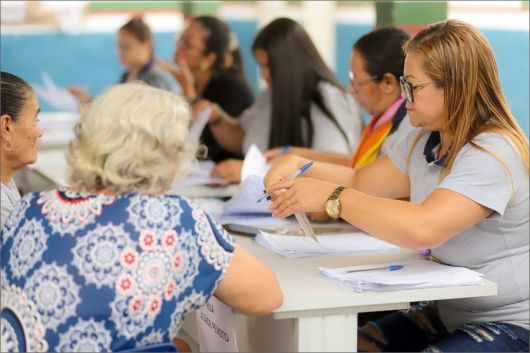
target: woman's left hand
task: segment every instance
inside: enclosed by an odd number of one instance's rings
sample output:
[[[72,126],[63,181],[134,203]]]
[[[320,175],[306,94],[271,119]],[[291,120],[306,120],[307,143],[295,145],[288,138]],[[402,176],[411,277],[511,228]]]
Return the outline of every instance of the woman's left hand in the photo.
[[[211,173],[211,176],[221,178],[231,182],[239,182],[241,178],[241,173],[243,164],[243,160],[233,159],[227,159],[217,164]]]
[[[338,185],[328,182],[312,178],[305,177],[301,177],[293,180],[280,181],[272,185],[267,189],[273,200],[269,209],[275,217],[285,218],[295,213],[302,212],[320,212],[324,210],[325,202]]]

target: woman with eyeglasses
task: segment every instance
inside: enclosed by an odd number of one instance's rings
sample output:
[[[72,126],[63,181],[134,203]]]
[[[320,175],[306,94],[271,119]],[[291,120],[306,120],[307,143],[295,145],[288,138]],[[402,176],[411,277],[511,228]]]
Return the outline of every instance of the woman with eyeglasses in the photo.
[[[416,351],[424,349],[431,351],[527,351],[529,347],[529,142],[512,114],[501,87],[493,49],[483,34],[471,25],[457,20],[447,20],[427,26],[404,45],[405,59],[402,89],[411,125],[420,128],[413,131],[385,156],[362,168],[353,169],[317,161],[300,179],[285,180],[309,160],[295,156],[280,157],[263,180],[267,190],[274,197],[270,209],[276,217],[286,217],[297,212],[317,212],[325,210],[331,218],[341,218],[371,235],[404,248],[415,249],[430,248],[433,256],[448,265],[466,267],[478,272],[498,285],[498,296],[461,299],[420,304],[367,324],[359,330],[359,350]]]
[[[237,117],[254,102],[253,93],[244,75],[242,59],[236,37],[221,20],[210,16],[201,16],[192,19],[188,26],[176,41],[176,49],[173,63],[161,63],[164,69],[168,70],[178,81],[183,89],[183,94],[189,102],[194,103],[202,99],[218,104],[222,109],[232,116]],[[228,158],[241,158],[241,153],[228,150],[217,142],[209,126],[206,126],[201,136],[201,143],[207,147],[209,159],[219,162]]]
[[[234,119],[217,106],[206,103],[201,107],[211,106],[213,110],[209,122],[210,128],[219,144],[232,152],[245,154],[253,143],[262,151],[275,147],[288,145],[310,147],[319,150],[340,153],[351,153],[360,135],[362,123],[358,107],[355,101],[342,86],[324,62],[303,26],[289,18],[277,18],[260,30],[254,41],[252,49],[259,65],[262,78],[268,87],[259,96],[253,106],[246,110],[238,120]],[[239,181],[243,160],[231,159],[218,164],[211,175],[231,181]]]
[[[137,80],[142,81],[151,86],[169,91],[177,94],[181,94],[181,87],[175,79],[158,65],[155,61],[154,52],[154,43],[151,30],[142,18],[135,17],[131,19],[120,28],[117,35],[117,46],[119,59],[121,63],[126,70],[119,79],[119,83],[123,83]],[[81,87],[72,86],[67,89],[82,103],[88,103],[92,98]]]
[[[354,43],[350,59],[350,91],[355,97],[357,101],[372,118],[361,134],[361,139],[353,155],[317,151],[313,149],[301,147],[294,147],[290,148],[280,147],[269,150],[264,155],[269,159],[273,159],[284,153],[288,153],[315,160],[359,168],[386,154],[395,143],[406,135],[413,129],[406,116],[405,101],[401,96],[399,78],[403,73],[403,65],[404,57],[402,46],[409,36],[405,31],[394,27],[382,27],[374,30],[364,35]]]

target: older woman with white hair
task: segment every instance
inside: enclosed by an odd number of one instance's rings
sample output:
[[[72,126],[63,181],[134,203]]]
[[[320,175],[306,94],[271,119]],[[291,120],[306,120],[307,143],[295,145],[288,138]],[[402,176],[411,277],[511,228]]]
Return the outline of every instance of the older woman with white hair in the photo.
[[[67,153],[71,188],[63,188],[24,196],[6,223],[1,254],[2,299],[2,342],[9,342],[16,351],[119,351],[143,346],[168,343],[177,334],[186,313],[204,304],[212,294],[240,313],[252,315],[267,314],[282,303],[282,295],[275,275],[234,242],[231,236],[213,222],[210,216],[186,198],[165,194],[176,175],[182,174],[196,153],[196,146],[190,145],[188,139],[190,112],[184,100],[169,92],[135,83],[129,83],[112,87],[85,108]],[[25,342],[17,341],[17,337],[27,337]],[[24,335],[15,335],[18,328]]]
[[[0,229],[16,203],[20,200],[20,195],[13,179],[14,173],[27,165],[33,163],[37,160],[38,142],[42,132],[37,123],[37,117],[40,110],[37,98],[31,86],[18,76],[5,72],[0,72],[1,111],[0,118],[0,137],[1,189],[0,194],[1,198],[0,207]]]

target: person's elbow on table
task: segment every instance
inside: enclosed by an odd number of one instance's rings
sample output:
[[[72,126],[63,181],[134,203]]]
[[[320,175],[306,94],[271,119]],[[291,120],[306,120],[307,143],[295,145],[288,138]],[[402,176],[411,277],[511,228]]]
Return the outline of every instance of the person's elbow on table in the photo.
[[[283,301],[283,295],[280,288],[278,280],[272,270],[257,260],[244,249],[239,246],[236,246],[232,260],[224,276],[215,292],[215,296],[239,313],[247,315],[265,315],[270,313],[281,305]]]

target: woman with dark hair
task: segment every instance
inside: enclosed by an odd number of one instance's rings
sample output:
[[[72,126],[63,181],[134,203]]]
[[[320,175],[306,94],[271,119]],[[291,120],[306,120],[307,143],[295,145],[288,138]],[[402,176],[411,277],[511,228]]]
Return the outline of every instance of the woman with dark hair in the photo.
[[[362,123],[356,103],[341,85],[322,59],[307,33],[299,23],[287,18],[280,18],[273,21],[261,30],[253,43],[253,51],[261,70],[261,75],[268,88],[257,100],[255,104],[244,113],[237,122],[215,105],[209,121],[210,128],[221,146],[235,153],[245,153],[252,144],[256,144],[261,150],[288,145],[307,147],[330,152],[351,153],[358,139]],[[232,181],[239,181],[242,161],[230,160],[218,165],[212,175]]]
[[[181,94],[181,88],[174,78],[159,66],[154,59],[154,46],[152,33],[148,25],[140,18],[132,18],[119,29],[117,37],[118,54],[121,64],[127,69],[121,76],[119,83],[123,83],[138,80],[142,81],[151,86],[163,89],[177,94]],[[86,103],[92,99],[82,88],[71,86],[68,90],[76,96],[81,103]]]
[[[404,31],[395,27],[382,27],[367,33],[357,40],[353,46],[350,58],[350,89],[357,101],[372,118],[363,131],[360,142],[354,155],[322,152],[307,148],[299,147],[290,148],[288,153],[315,160],[359,168],[386,154],[394,144],[409,133],[413,128],[406,117],[405,100],[401,98],[399,77],[403,75],[404,56],[402,45],[409,39],[409,35]],[[268,151],[264,155],[269,159],[277,157],[282,153],[282,146]]]
[[[1,85],[0,89],[1,99],[0,133],[1,189],[1,198],[0,229],[16,202],[20,201],[20,195],[12,177],[16,171],[29,164],[36,162],[38,149],[38,140],[42,134],[42,130],[38,126],[37,116],[40,110],[38,101],[32,88],[22,79],[12,74],[1,71],[0,76]]]
[[[254,100],[251,89],[244,76],[241,57],[235,35],[231,34],[227,26],[219,19],[209,16],[201,16],[193,19],[177,40],[174,64],[168,64],[162,65],[165,69],[171,72],[181,85],[184,95],[190,103],[203,99],[216,103],[225,111],[232,116],[238,116],[246,109],[251,106]],[[218,144],[209,127],[205,127],[200,142],[208,148],[208,157],[216,162],[229,158],[237,158],[242,156],[238,150],[232,153]]]

